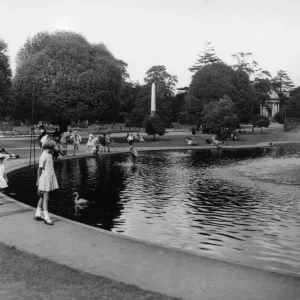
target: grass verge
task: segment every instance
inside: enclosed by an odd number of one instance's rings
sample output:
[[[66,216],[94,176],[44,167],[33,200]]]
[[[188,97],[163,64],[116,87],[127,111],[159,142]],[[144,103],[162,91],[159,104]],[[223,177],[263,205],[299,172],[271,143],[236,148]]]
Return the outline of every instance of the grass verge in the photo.
[[[164,300],[179,299],[162,295],[158,293],[143,290],[133,286],[124,284],[110,279],[89,274],[58,264],[31,254],[26,253],[17,249],[13,246],[8,246],[4,244],[0,243],[0,264],[1,268],[0,277],[1,286],[0,291],[0,299],[11,300],[23,300],[32,299],[37,300],[41,299],[62,300],[75,300],[79,299],[90,300],[95,299],[124,300]]]

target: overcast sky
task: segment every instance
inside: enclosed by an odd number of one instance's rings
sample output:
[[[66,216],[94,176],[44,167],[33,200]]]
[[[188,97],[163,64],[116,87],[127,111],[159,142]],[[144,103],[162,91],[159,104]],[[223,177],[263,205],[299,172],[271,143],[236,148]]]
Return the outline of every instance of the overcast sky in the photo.
[[[116,57],[127,62],[131,80],[142,83],[146,72],[152,65],[165,65],[170,74],[178,76],[178,87],[189,85],[191,74],[188,70],[195,62],[206,41],[210,41],[215,48],[217,55],[226,63],[233,65],[234,61],[231,55],[238,52],[252,52],[255,60],[273,76],[281,69],[287,71],[296,86],[300,86],[300,20],[299,16],[300,8],[300,0],[83,0],[2,0],[0,6],[0,36],[8,45],[12,69],[14,70],[16,53],[24,43],[26,39],[41,31],[54,31],[60,29],[72,30],[83,34],[89,42],[96,43],[103,42]]]

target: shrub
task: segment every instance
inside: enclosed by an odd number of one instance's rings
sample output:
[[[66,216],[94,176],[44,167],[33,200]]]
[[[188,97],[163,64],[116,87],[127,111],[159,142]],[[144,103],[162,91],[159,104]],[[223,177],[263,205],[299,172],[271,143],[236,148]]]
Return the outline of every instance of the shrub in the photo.
[[[274,118],[278,123],[283,124],[284,124],[285,118],[285,109],[286,111],[285,107],[283,107],[275,114]]]
[[[257,127],[261,128],[261,132],[262,132],[262,127],[267,127],[265,128],[269,127],[270,123],[270,121],[268,117],[260,115],[254,115],[253,114],[252,119],[253,128],[256,127]],[[253,133],[253,129],[252,130]]]
[[[165,128],[164,123],[160,118],[158,115],[151,116],[153,117],[147,116],[144,120],[145,132],[149,135],[153,135],[155,141],[155,135],[157,134],[161,136],[164,135],[165,131]]]

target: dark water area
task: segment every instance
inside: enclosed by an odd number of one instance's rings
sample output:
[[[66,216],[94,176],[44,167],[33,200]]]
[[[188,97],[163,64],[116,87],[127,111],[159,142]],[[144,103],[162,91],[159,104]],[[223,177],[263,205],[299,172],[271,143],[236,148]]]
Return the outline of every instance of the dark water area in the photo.
[[[296,152],[284,157],[287,153],[283,149],[270,152],[255,149],[223,150],[221,156],[219,151],[162,151],[140,152],[137,168],[133,168],[128,154],[123,154],[58,161],[55,167],[60,189],[52,194],[49,206],[50,212],[73,220],[118,233],[149,241],[156,242],[214,257],[300,275],[300,208],[299,191],[300,179],[283,182],[278,176],[285,174],[286,179],[300,173],[300,160]],[[9,174],[10,188],[6,193],[13,194],[13,198],[35,207],[38,199],[36,192],[36,171],[32,168],[25,168]],[[78,192],[80,197],[88,200],[87,206],[77,206],[74,202],[74,192]]]

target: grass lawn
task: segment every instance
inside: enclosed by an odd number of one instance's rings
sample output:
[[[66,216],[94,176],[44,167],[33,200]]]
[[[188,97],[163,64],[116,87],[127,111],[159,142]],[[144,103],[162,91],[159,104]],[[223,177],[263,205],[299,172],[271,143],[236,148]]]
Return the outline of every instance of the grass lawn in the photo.
[[[14,247],[7,246],[0,243],[0,264],[1,268],[0,277],[1,286],[0,291],[0,299],[11,300],[43,299],[60,300],[74,300],[78,299],[85,300],[99,299],[118,300],[149,300],[153,299],[162,300],[166,300],[177,299],[141,289],[105,278],[88,274],[75,270],[18,250]]]

